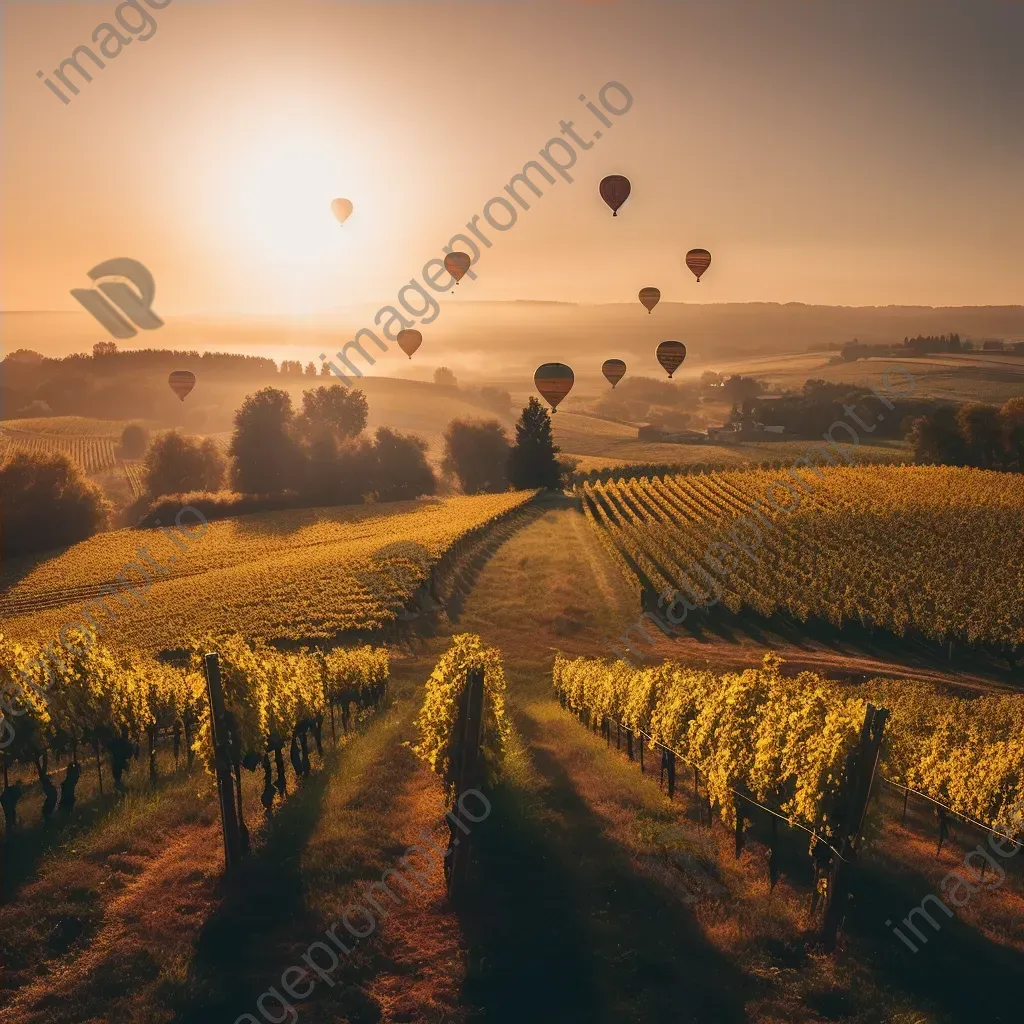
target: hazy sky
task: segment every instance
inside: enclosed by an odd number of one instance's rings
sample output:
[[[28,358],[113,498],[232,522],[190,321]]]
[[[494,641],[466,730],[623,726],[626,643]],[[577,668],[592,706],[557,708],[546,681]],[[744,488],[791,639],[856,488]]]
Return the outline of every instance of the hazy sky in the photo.
[[[35,75],[52,71],[103,22],[114,22],[115,3],[30,1],[3,4],[3,272],[0,305],[6,310],[78,308],[68,291],[88,285],[87,270],[110,257],[135,257],[153,272],[160,315],[196,313],[311,313],[390,299],[546,144],[566,118],[592,147],[578,156],[572,185],[557,179],[508,232],[489,231],[494,243],[454,300],[524,298],[622,302],[650,284],[674,301],[793,301],[847,304],[999,304],[1024,302],[1024,3],[1007,0],[682,0],[674,2],[477,2],[445,3],[162,0],[151,39],[135,38],[65,105]],[[577,97],[593,100],[609,79],[628,87],[634,106],[604,129]],[[596,183],[610,172],[629,176],[634,194],[616,219],[599,200]],[[695,245],[712,249],[715,264],[699,286],[681,264],[684,252]],[[351,199],[356,211],[343,227],[334,222],[328,205],[337,195]]]

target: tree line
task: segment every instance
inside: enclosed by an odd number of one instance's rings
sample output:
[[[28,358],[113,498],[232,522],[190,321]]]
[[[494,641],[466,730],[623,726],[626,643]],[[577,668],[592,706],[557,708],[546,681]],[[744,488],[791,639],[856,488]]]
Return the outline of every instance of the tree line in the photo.
[[[1000,407],[979,403],[965,403],[957,407],[941,406],[914,422],[908,439],[913,447],[915,460],[919,462],[1016,472],[1024,472],[1024,397],[1014,397]]]
[[[268,386],[246,397],[234,416],[234,429],[226,454],[214,440],[170,430],[151,437],[143,427],[131,423],[123,430],[118,454],[123,458],[142,458],[145,494],[133,508],[139,526],[151,526],[188,502],[210,519],[271,509],[410,500],[438,492],[439,478],[427,457],[428,445],[423,438],[382,426],[367,434],[368,404],[364,392],[330,384],[305,390],[299,410],[286,391]],[[7,557],[73,544],[111,525],[114,510],[98,486],[64,455],[18,452],[0,468],[0,490],[4,494],[3,545]],[[562,471],[553,442],[549,415],[533,397],[517,422],[514,442],[498,421],[453,420],[446,432],[442,473],[466,493],[560,486]]]

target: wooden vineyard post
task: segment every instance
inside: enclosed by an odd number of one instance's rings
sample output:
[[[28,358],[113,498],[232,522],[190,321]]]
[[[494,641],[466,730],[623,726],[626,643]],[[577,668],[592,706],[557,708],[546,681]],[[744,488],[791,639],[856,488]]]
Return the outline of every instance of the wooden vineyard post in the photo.
[[[735,823],[735,858],[740,859],[743,847],[743,828],[744,820],[742,798],[737,794],[734,799]]]
[[[447,881],[449,897],[454,901],[459,899],[467,884],[470,857],[469,830],[459,817],[458,799],[468,790],[480,788],[483,762],[481,748],[483,728],[484,682],[484,669],[468,669],[466,682],[460,703],[459,720],[456,727],[458,764],[454,775],[455,793],[452,809],[447,815],[451,832],[449,866]],[[463,831],[463,837],[456,836],[456,826]]]
[[[229,872],[238,864],[241,853],[241,839],[235,805],[233,780],[227,746],[227,728],[218,657],[217,653],[208,653],[204,658],[211,712],[211,726],[225,853],[225,867]]]
[[[668,796],[670,800],[674,798],[675,787],[676,761],[676,756],[674,752],[670,750],[666,752],[667,762],[667,784]]]
[[[904,796],[901,820],[901,826],[905,826],[909,793],[909,789],[904,785]]]
[[[845,912],[851,881],[852,862],[855,857],[877,767],[884,727],[889,715],[886,709],[876,708],[869,702],[858,746],[848,765],[846,783],[846,816],[837,841],[838,856],[831,871],[822,923],[821,938],[825,951],[835,951],[839,926]]]

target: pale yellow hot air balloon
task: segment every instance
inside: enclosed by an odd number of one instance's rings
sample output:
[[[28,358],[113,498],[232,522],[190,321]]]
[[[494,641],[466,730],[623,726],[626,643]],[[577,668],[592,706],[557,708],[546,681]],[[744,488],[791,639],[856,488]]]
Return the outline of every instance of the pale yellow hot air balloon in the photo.
[[[341,198],[335,198],[331,204],[331,209],[338,221],[342,224],[346,221],[353,211],[353,203],[347,199]]]

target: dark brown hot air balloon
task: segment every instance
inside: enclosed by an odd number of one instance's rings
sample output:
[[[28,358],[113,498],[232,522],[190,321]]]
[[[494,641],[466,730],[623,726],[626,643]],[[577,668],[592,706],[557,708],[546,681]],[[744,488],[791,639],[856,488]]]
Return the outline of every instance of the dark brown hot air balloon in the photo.
[[[196,378],[194,372],[183,370],[173,371],[169,376],[168,381],[169,385],[182,402],[191,391],[196,383]]]
[[[683,362],[686,356],[686,349],[683,343],[673,340],[668,340],[660,343],[657,349],[657,360],[667,372],[670,379],[674,372]]]
[[[574,374],[570,367],[561,363],[545,363],[536,370],[534,380],[538,391],[551,406],[553,414],[556,410],[558,405],[566,396],[572,388],[574,381]]]
[[[599,190],[602,198],[613,211],[613,216],[617,216],[617,211],[625,202],[630,195],[631,187],[629,180],[623,175],[611,175],[604,177],[600,183]]]
[[[445,256],[444,261],[444,265],[457,284],[470,267],[471,259],[469,255],[463,252],[456,251]]]
[[[650,313],[660,300],[661,294],[659,289],[654,287],[646,287],[641,289],[638,295],[640,302]]]
[[[412,329],[404,329],[398,333],[397,338],[398,344],[411,360],[413,354],[420,346],[422,342],[422,334],[418,330]]]
[[[696,277],[698,284],[701,277],[708,269],[712,261],[711,253],[705,249],[692,249],[686,255],[685,260],[686,264]]]
[[[602,366],[602,373],[611,384],[613,389],[618,382],[624,375],[626,371],[626,365],[624,361],[620,359],[607,359]]]

